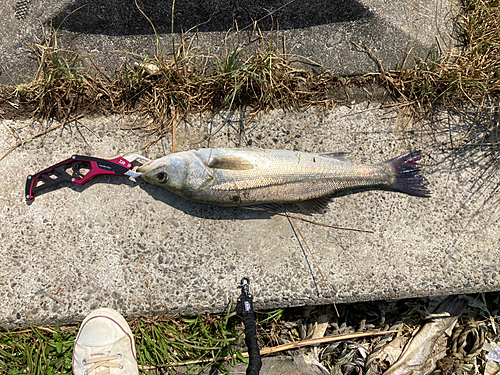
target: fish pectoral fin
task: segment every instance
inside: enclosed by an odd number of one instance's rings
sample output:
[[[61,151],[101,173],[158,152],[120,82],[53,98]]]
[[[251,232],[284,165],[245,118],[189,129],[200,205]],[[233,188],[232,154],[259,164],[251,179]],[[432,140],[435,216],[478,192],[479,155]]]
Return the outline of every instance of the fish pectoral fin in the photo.
[[[241,208],[252,210],[261,211],[273,214],[291,212],[301,213],[307,215],[311,215],[317,213],[322,213],[326,210],[328,205],[331,201],[334,195],[328,195],[323,197],[315,198],[299,202],[279,203],[266,203],[242,207]]]
[[[280,204],[276,204],[270,203],[268,204],[260,204],[248,206],[241,206],[240,208],[248,210],[250,210],[269,213],[270,214],[282,213],[282,212],[286,211],[284,205]]]
[[[317,213],[322,213],[326,210],[328,205],[331,201],[333,197],[332,195],[329,195],[321,197],[307,200],[306,201],[298,202],[297,205],[305,211],[310,214]]]
[[[215,157],[209,162],[208,167],[215,169],[241,170],[248,170],[253,168],[253,165],[247,160],[241,157],[228,155],[227,156]]]
[[[323,156],[333,158],[341,162],[349,162],[349,158],[350,154],[349,152],[329,152],[325,153],[321,153],[320,155]]]

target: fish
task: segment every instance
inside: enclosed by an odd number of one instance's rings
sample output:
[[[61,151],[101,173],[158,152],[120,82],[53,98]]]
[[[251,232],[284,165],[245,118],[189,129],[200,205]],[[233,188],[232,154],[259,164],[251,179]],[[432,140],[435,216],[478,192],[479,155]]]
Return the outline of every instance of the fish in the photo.
[[[349,152],[310,153],[286,150],[217,148],[207,148],[174,153],[152,161],[140,167],[137,171],[145,181],[164,188],[185,198],[196,202],[225,207],[269,206],[278,204],[299,203],[312,212],[323,212],[335,193],[344,190],[366,187],[377,187],[390,189],[416,196],[426,197],[430,195],[427,180],[420,173],[418,162],[421,158],[421,153],[417,151],[381,163],[369,165],[356,164],[349,161]]]

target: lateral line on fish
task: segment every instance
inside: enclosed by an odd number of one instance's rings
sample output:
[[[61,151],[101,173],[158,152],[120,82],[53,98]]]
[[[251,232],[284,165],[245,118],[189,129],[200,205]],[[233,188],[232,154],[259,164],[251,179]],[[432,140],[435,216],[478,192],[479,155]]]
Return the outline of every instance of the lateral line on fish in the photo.
[[[262,188],[262,186],[255,186],[252,181],[243,180],[241,181],[230,181],[218,184],[213,185],[214,190],[227,191],[247,189],[249,190]],[[284,181],[280,183],[274,183],[265,185],[265,187],[274,187],[283,186],[291,183],[287,181]],[[235,190],[234,185],[238,185]]]
[[[243,180],[237,180],[235,181],[229,181],[213,185],[214,190],[228,191],[235,190],[233,186],[234,184],[238,185],[237,190],[245,189],[251,190],[254,189],[259,189],[264,186],[255,186],[253,181]],[[268,188],[273,187],[278,187],[301,183],[301,181],[288,181],[286,180],[278,181],[275,177],[274,182],[263,185]],[[324,181],[328,181],[332,178],[328,177],[321,178],[317,178],[317,181],[323,182]],[[297,201],[306,201],[310,199],[306,199],[302,200]],[[318,198],[323,196],[323,195],[316,197]],[[268,180],[273,177],[271,177],[266,180]]]

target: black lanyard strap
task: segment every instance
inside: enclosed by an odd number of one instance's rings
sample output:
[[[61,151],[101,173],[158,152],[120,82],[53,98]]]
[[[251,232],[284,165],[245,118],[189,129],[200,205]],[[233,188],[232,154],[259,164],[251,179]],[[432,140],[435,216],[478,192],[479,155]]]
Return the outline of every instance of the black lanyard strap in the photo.
[[[241,284],[237,287],[242,289],[241,295],[238,299],[237,309],[242,312],[245,329],[245,342],[248,349],[249,359],[249,363],[247,368],[246,375],[258,375],[262,366],[262,362],[256,336],[256,324],[253,309],[253,297],[249,292],[249,287],[250,279],[245,277],[241,280]]]

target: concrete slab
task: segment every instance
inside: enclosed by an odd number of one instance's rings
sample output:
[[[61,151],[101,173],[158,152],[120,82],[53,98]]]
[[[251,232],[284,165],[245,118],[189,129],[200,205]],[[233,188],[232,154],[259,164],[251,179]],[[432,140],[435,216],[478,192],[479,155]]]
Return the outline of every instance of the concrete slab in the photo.
[[[426,59],[432,52],[451,47],[450,36],[453,32],[453,18],[457,12],[458,2],[443,0],[430,0],[389,2],[381,0],[318,0],[306,2],[282,0],[278,1],[254,0],[239,1],[235,4],[227,0],[219,0],[208,2],[175,2],[173,26],[177,41],[182,32],[199,28],[193,42],[203,55],[212,54],[224,55],[239,44],[257,40],[256,34],[252,32],[254,21],[258,22],[264,36],[270,36],[270,30],[281,30],[276,43],[286,42],[287,51],[313,60],[337,75],[355,75],[379,71],[378,63],[364,49],[365,44],[379,57],[386,70],[397,69],[404,60],[409,67],[420,59]],[[40,0],[5,0],[0,6],[0,18],[6,21],[0,26],[0,84],[16,84],[28,81],[37,72],[36,60],[30,48],[31,44],[42,39],[42,24],[51,24],[58,29],[59,47],[72,49],[87,57],[86,65],[110,76],[123,62],[131,59],[133,54],[154,57],[157,41],[150,23],[138,9],[133,1],[116,0],[103,2],[98,0],[57,0],[48,4]],[[156,28],[164,53],[172,53],[172,2],[150,1],[138,4]],[[314,65],[308,66],[314,69],[322,69]]]
[[[139,132],[123,129],[138,124],[115,117],[83,120],[47,134],[10,153],[1,163],[0,206],[2,221],[0,232],[0,324],[8,327],[30,324],[72,323],[83,319],[88,312],[99,306],[110,306],[129,316],[161,312],[191,314],[223,311],[230,300],[238,297],[236,286],[242,277],[249,276],[258,309],[330,303],[328,293],[314,262],[299,241],[287,218],[231,208],[219,208],[190,202],[140,180],[136,181],[123,177],[100,177],[85,187],[64,187],[38,196],[32,204],[26,204],[23,194],[26,176],[75,154],[112,157],[140,151],[146,140]],[[411,131],[392,113],[362,105],[342,107],[324,114],[313,109],[303,112],[276,111],[260,115],[249,124],[250,113],[233,112],[214,117],[194,117],[181,122],[177,128],[177,150],[208,146],[282,148],[314,152],[352,151],[352,161],[368,163],[383,161],[418,148],[423,149],[426,174],[431,183],[432,197],[425,199],[388,191],[367,190],[338,194],[325,214],[314,216],[314,220],[329,224],[374,230],[370,233],[336,230],[302,222],[297,223],[333,292],[337,303],[500,290],[500,233],[498,229],[500,210],[497,200],[499,177],[489,160],[488,150],[468,147],[448,157],[449,150],[455,147],[472,125],[463,117],[442,113]],[[1,120],[0,149],[3,155],[14,142],[10,130],[26,138],[49,125]],[[171,141],[166,139],[150,150],[149,156],[155,158],[171,152]],[[477,138],[485,135],[476,123]]]

